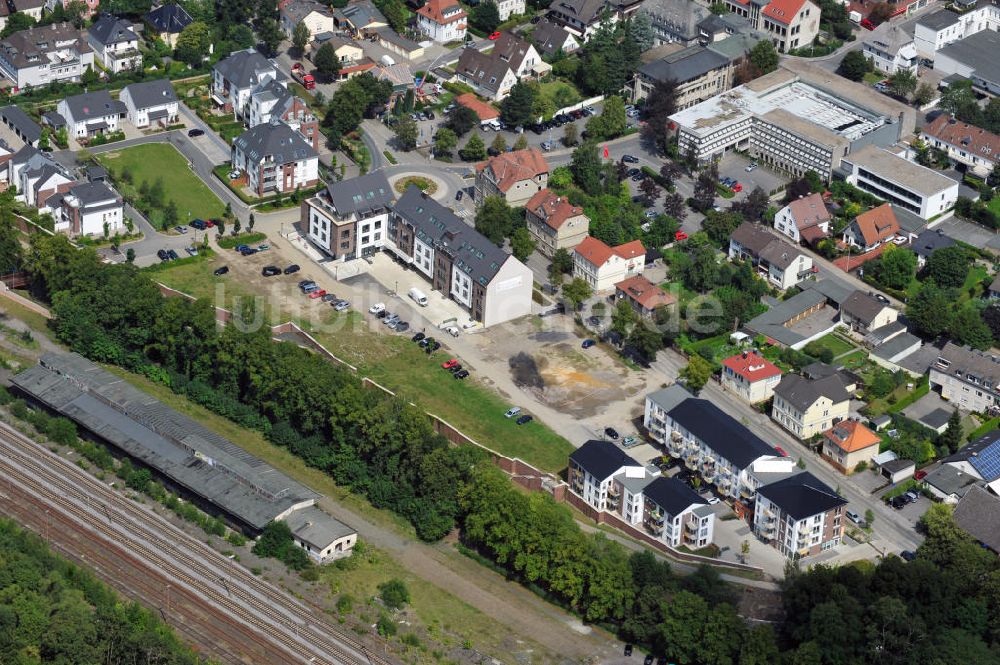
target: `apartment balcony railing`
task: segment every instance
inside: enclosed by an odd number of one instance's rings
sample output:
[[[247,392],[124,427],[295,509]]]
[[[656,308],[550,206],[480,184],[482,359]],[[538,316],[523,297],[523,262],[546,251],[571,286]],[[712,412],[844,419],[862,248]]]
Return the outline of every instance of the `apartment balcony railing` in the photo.
[[[608,497],[617,497],[621,495],[621,490],[618,485],[612,484],[608,489]]]
[[[684,526],[686,532],[689,533],[694,534],[698,532],[699,526],[696,522],[691,521],[687,521]]]
[[[683,435],[677,430],[672,430],[671,435],[671,440],[674,441],[680,442],[684,440]]]
[[[698,465],[698,456],[695,454],[689,454],[685,459],[684,463],[687,468],[691,470],[695,470]]]
[[[664,529],[664,525],[662,522],[658,523],[647,519],[644,525],[647,531],[651,534],[658,537],[663,533]]]

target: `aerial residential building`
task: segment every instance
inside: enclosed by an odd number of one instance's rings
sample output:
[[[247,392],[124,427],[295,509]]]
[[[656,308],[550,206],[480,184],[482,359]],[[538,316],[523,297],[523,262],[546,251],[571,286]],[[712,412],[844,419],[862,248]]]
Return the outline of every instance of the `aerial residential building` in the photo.
[[[464,41],[467,33],[468,14],[456,0],[430,0],[417,10],[417,28],[435,42],[444,43],[456,41]]]
[[[540,253],[551,258],[559,248],[571,251],[589,234],[589,219],[583,212],[581,207],[572,205],[567,197],[559,195],[548,189],[542,189],[531,197],[525,206],[526,226]]]
[[[28,88],[46,85],[53,82],[79,82],[86,69],[94,65],[94,53],[81,31],[66,22],[39,27],[34,27],[11,34],[0,42],[0,71],[18,88]]]
[[[304,100],[291,92],[282,82],[272,79],[252,93],[249,104],[247,122],[251,128],[270,123],[274,119],[281,121],[300,134],[303,138],[315,151],[319,152],[321,135],[318,120]]]
[[[794,461],[788,457],[782,457],[770,446],[729,415],[709,401],[688,396],[678,402],[678,393],[672,387],[647,395],[643,424],[652,438],[663,445],[670,457],[683,460],[685,467],[701,476],[704,482],[713,484],[722,496],[747,501],[752,500],[758,488],[794,471]]]
[[[237,119],[248,120],[250,100],[254,91],[265,86],[271,79],[286,83],[287,79],[278,69],[276,65],[254,49],[233,52],[213,66],[211,89],[212,99],[227,112],[232,112]]]
[[[694,549],[705,547],[713,542],[715,513],[709,503],[678,478],[668,478],[660,476],[656,478],[642,489],[643,507],[643,525],[649,534],[673,548],[684,546]]]
[[[671,305],[676,302],[676,298],[657,286],[641,275],[635,275],[615,284],[615,299],[629,302],[640,317],[652,320],[656,315],[657,310]]]
[[[942,249],[955,246],[956,242],[941,229],[926,229],[913,239],[910,245],[910,249],[916,254],[918,271],[924,268],[927,262],[933,254]]]
[[[498,38],[493,41],[493,47],[492,56],[508,63],[515,76],[519,79],[543,74],[551,70],[550,66],[543,62],[537,51],[531,43],[509,32],[502,32]]]
[[[1000,161],[1000,136],[980,128],[958,120],[952,115],[943,112],[921,130],[920,137],[928,146],[945,151],[951,160],[966,167],[974,174],[985,178],[991,173]]]
[[[874,250],[884,243],[893,241],[899,236],[901,228],[889,202],[884,204],[860,214],[845,228],[842,239],[844,243],[864,253]]]
[[[432,289],[460,304],[469,311],[472,319],[488,327],[527,315],[531,312],[533,277],[531,270],[511,255],[494,244],[447,208],[412,185],[395,204],[390,218],[389,241],[386,247],[430,282]]]
[[[614,444],[604,440],[589,440],[569,455],[569,479],[572,490],[581,496],[586,502],[597,510],[613,512],[619,509],[621,496],[613,485],[614,477],[620,475],[626,478],[644,479],[647,475],[645,467]]]
[[[877,146],[869,145],[843,158],[842,167],[848,174],[846,180],[857,187],[883,200],[910,211],[924,219],[931,219],[953,208],[958,198],[958,182],[931,169],[909,161]]]
[[[819,7],[808,0],[772,0],[766,3],[762,0],[725,0],[725,4],[729,11],[748,20],[752,26],[768,35],[779,52],[786,53],[794,49],[809,46],[815,39],[819,33],[820,13]]]
[[[689,0],[645,0],[637,11],[648,19],[653,30],[654,45],[677,43],[686,46],[693,46],[699,42],[700,34],[699,23],[711,15],[708,7]]]
[[[863,53],[871,62],[876,69],[890,76],[900,71],[905,71],[916,75],[918,63],[918,56],[913,37],[898,25],[886,21],[876,29],[871,38],[863,43]]]
[[[746,351],[727,358],[721,361],[722,368],[721,381],[722,386],[752,404],[763,402],[773,397],[775,388],[781,379],[782,370],[755,351]]]
[[[798,374],[785,374],[774,390],[774,398],[772,410],[772,419],[791,433],[804,440],[824,431],[847,418],[850,406],[850,396],[840,378],[835,375],[817,379],[810,379]]]
[[[537,194],[547,187],[549,167],[541,151],[534,147],[526,149],[500,154],[476,165],[475,192],[475,201],[477,205],[482,205],[487,197],[496,196],[502,198],[511,206],[521,206],[526,204]]]
[[[316,0],[286,0],[279,4],[279,16],[281,27],[287,35],[291,36],[299,23],[304,24],[309,31],[309,37],[307,41],[312,41],[318,34],[334,31],[335,27],[333,14],[328,5],[321,3]]]
[[[272,192],[291,193],[298,189],[307,189],[319,184],[318,163],[318,154],[303,138],[300,134],[276,118],[272,118],[269,123],[253,127],[234,139],[231,151],[231,162],[233,169],[245,172],[248,177],[249,188],[260,197]]]
[[[733,67],[729,58],[713,50],[696,45],[669,54],[663,57],[640,66],[630,83],[630,95],[632,103],[636,103],[649,97],[658,82],[672,82],[675,86],[676,106],[678,110],[687,108],[730,89],[733,82]]]
[[[47,198],[39,207],[40,212],[51,214],[55,222],[55,231],[69,234],[74,237],[81,236],[98,236],[109,237],[124,231],[126,227],[124,221],[124,204],[121,196],[106,184],[101,182],[74,183],[66,189]]]
[[[301,223],[309,239],[325,253],[336,259],[348,260],[372,255],[384,247],[389,236],[389,215],[395,194],[382,171],[376,171],[355,178],[329,183],[326,188],[302,203],[301,212]]]
[[[132,125],[138,128],[144,128],[156,123],[166,126],[176,122],[178,118],[178,99],[171,83],[167,78],[130,84],[123,88],[120,94],[120,101],[125,104],[127,118]]]
[[[955,524],[965,531],[976,541],[996,554],[1000,554],[1000,497],[984,488],[976,485],[958,501],[953,513]]]
[[[370,35],[383,28],[388,27],[388,22],[384,15],[377,9],[371,0],[354,0],[345,7],[333,9],[335,27],[347,32],[356,37]]]
[[[807,196],[794,200],[776,213],[774,220],[774,228],[791,239],[796,244],[803,242],[810,244],[814,244],[829,234],[829,228],[832,216],[826,207],[821,194],[814,193]]]
[[[744,222],[730,235],[729,256],[731,260],[749,261],[758,273],[773,287],[784,290],[796,285],[813,274],[813,259],[798,248],[784,241],[768,231],[749,222]]]
[[[17,190],[17,199],[33,207],[37,207],[51,196],[68,188],[74,181],[66,172],[64,168],[46,154],[27,144],[7,161],[8,173],[7,182]]]
[[[593,291],[600,293],[612,290],[616,284],[632,276],[642,274],[645,266],[645,248],[638,239],[612,248],[596,238],[587,235],[574,249],[574,278],[582,278],[590,285]]]
[[[137,47],[139,39],[130,22],[104,13],[88,28],[88,42],[99,62],[112,73],[116,73],[140,69],[142,65],[142,54]]]
[[[952,43],[963,39],[981,31],[989,30],[994,31],[1000,30],[1000,7],[989,0],[984,2],[964,3],[963,11],[954,11],[950,8],[940,10],[919,18],[913,26],[915,46],[920,55],[934,60],[937,51]]]
[[[18,106],[12,105],[0,108],[0,120],[6,126],[20,139],[28,146],[37,147],[41,136],[41,127]]]
[[[615,24],[619,19],[619,15],[610,6],[607,0],[554,0],[549,6],[548,19],[563,26],[571,33],[585,42],[597,31],[602,24]]]
[[[69,136],[76,138],[86,138],[118,131],[120,122],[127,112],[126,103],[112,99],[106,89],[67,97],[58,102],[57,111],[66,121]]]
[[[941,351],[936,361],[929,369],[930,388],[940,391],[942,397],[963,410],[982,413],[994,411],[1000,404],[1000,361],[993,355],[948,342]]]
[[[500,101],[507,97],[518,79],[509,62],[472,48],[463,49],[455,68],[455,72],[457,80],[470,86],[480,95],[492,101]]]
[[[42,19],[44,11],[54,11],[57,0],[13,0],[6,6],[9,12],[12,8],[15,13],[20,13],[35,19],[36,22]],[[84,3],[87,8],[91,8],[97,4],[96,0],[86,0]],[[68,3],[62,3],[64,7]],[[88,14],[85,10],[84,15]]]
[[[712,162],[731,150],[742,150],[758,161],[795,176],[801,176],[811,169],[827,181],[847,154],[866,144],[892,145],[901,137],[913,130],[915,119],[913,110],[882,95],[875,95],[866,87],[829,74],[810,63],[789,61],[773,72],[675,113],[669,118],[678,128],[678,145],[682,154],[692,153],[700,163]]]
[[[1000,93],[1000,72],[996,66],[994,55],[1000,47],[1000,32],[993,30],[984,30],[938,50],[934,57],[934,70],[946,76],[956,75],[972,81],[973,89],[981,93],[994,96]]]
[[[879,452],[881,437],[856,420],[848,419],[835,425],[823,433],[822,454],[830,463],[843,473],[853,473],[858,464],[864,463],[868,465]]]
[[[314,58],[319,49],[327,45],[331,47],[339,64],[339,68],[333,78],[338,81],[348,80],[358,75],[375,70],[377,64],[370,58],[365,57],[364,51],[359,43],[350,37],[343,34],[324,32],[317,35],[311,46],[312,50],[309,58]]]
[[[157,36],[172,48],[176,47],[177,38],[183,29],[193,22],[192,18],[180,4],[168,3],[153,9],[146,14],[145,19],[151,33]]]
[[[574,36],[562,26],[545,18],[538,22],[531,34],[531,41],[542,56],[553,56],[559,53],[569,54],[579,49],[580,44]]]
[[[897,320],[899,312],[887,304],[879,300],[869,293],[856,289],[840,306],[841,322],[851,330],[863,336],[892,323]]]
[[[501,21],[507,21],[511,16],[524,14],[526,6],[525,0],[498,0],[496,3]]]
[[[994,491],[1000,490],[1000,434],[1000,430],[994,429],[977,438],[942,460],[942,464],[952,467],[972,476],[987,484]]]
[[[841,543],[845,526],[843,512],[848,502],[835,491],[810,473],[802,472],[758,489],[753,524],[755,534],[790,559],[818,554],[837,546]]]

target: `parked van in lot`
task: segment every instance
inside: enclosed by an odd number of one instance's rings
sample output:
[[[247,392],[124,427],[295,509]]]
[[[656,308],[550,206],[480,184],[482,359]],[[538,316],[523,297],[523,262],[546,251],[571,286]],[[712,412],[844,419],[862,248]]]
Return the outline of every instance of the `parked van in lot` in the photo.
[[[410,289],[408,293],[409,297],[422,307],[426,307],[428,304],[428,299],[426,295],[419,289],[414,287]]]

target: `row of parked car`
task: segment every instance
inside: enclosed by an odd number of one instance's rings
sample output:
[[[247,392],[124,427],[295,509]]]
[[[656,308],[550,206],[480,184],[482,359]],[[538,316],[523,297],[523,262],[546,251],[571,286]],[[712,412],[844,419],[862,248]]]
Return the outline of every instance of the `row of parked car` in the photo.
[[[596,114],[596,110],[592,105],[585,108],[579,109],[554,116],[552,119],[537,123],[528,126],[529,129],[536,134],[541,134],[547,130],[557,128],[580,119],[591,116]]]
[[[723,177],[719,176],[719,183],[737,193],[742,192],[742,185],[735,179],[727,176]]]
[[[902,509],[905,506],[918,500],[919,494],[913,490],[909,490],[909,491],[894,497],[888,501],[889,505],[898,510]]]
[[[369,308],[369,313],[373,315],[391,330],[398,332],[405,332],[409,330],[410,326],[408,322],[402,320],[398,314],[389,313],[386,309],[384,303],[376,303]]]
[[[442,363],[440,367],[452,373],[454,379],[464,379],[468,377],[470,373],[468,370],[463,368],[460,362],[456,359],[452,358]],[[413,339],[417,340],[422,333],[417,333]]]

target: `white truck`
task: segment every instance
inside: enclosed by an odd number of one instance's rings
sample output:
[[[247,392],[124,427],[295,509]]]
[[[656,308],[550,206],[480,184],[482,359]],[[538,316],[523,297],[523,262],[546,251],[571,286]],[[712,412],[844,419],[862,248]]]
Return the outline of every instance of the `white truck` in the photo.
[[[426,307],[428,304],[428,299],[426,295],[418,288],[415,287],[410,289],[408,293],[409,297],[415,301],[419,306]]]

